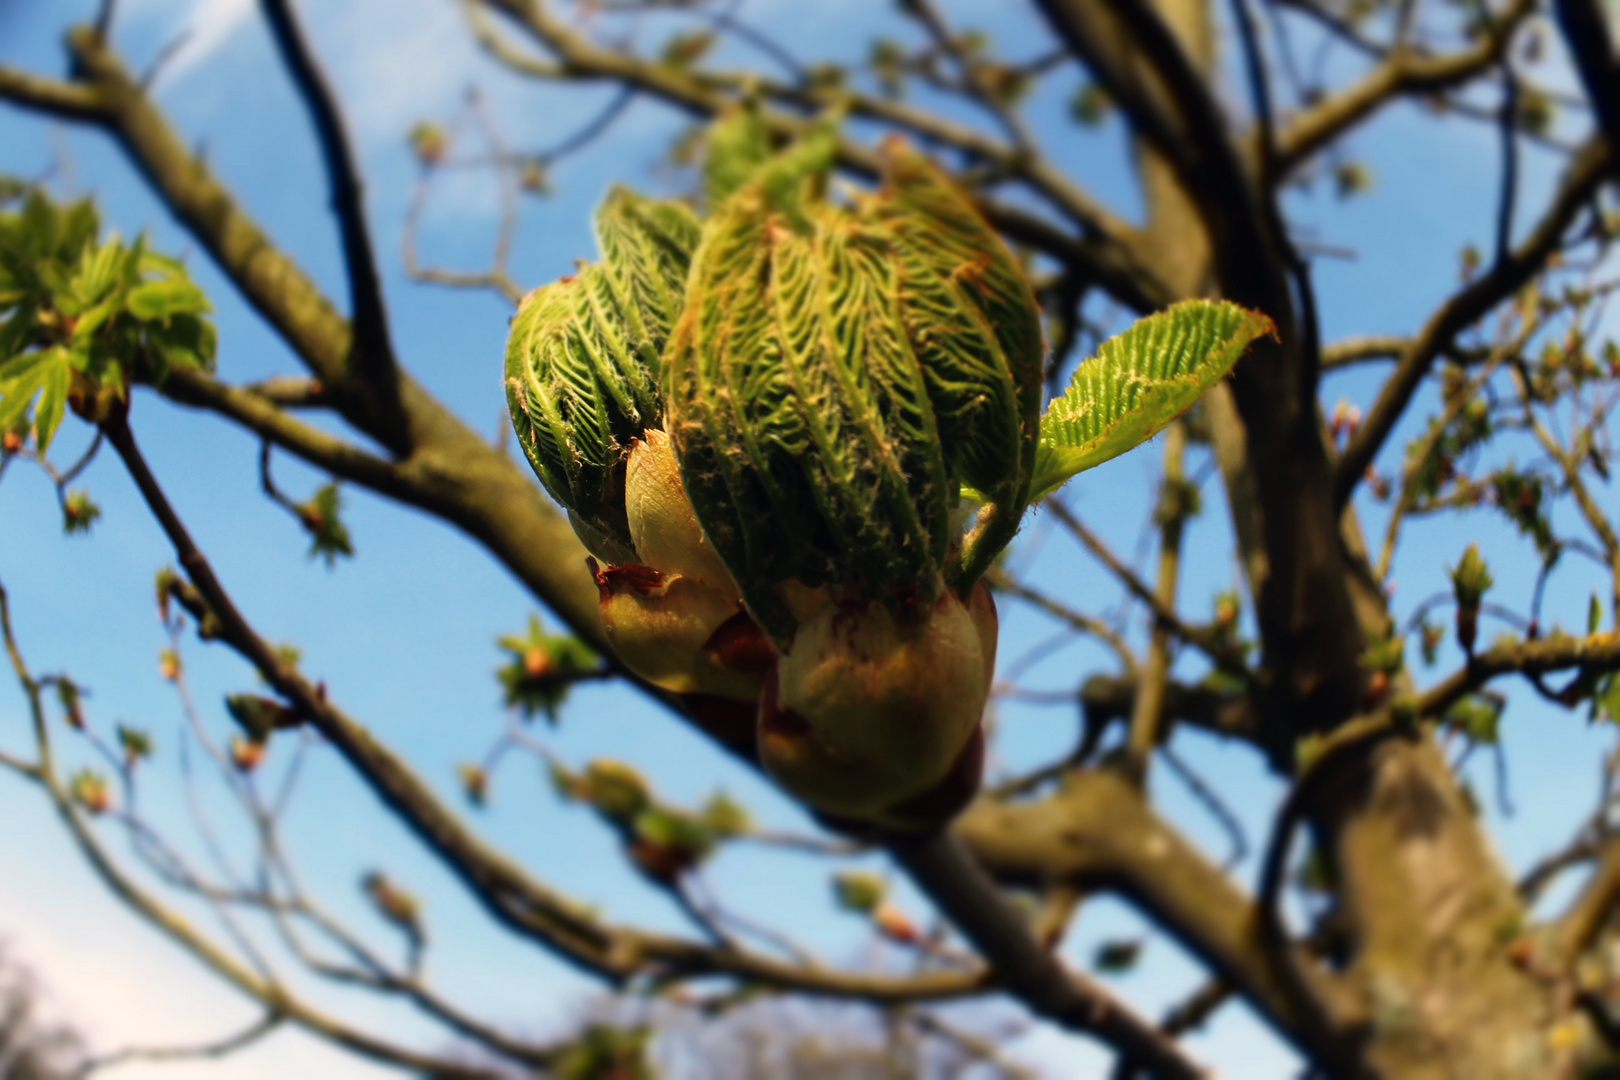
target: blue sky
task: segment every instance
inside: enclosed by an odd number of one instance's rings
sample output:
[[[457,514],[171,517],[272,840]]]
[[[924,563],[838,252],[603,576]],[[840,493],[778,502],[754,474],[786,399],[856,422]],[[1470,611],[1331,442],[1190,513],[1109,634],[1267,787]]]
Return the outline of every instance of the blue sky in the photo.
[[[348,488],[344,496],[360,557],[330,571],[307,559],[301,530],[257,491],[257,444],[237,431],[142,395],[133,420],[154,467],[243,609],[268,637],[294,642],[340,703],[400,749],[453,798],[455,762],[478,759],[505,723],[494,678],[496,634],[518,630],[535,606],[500,567],[448,527]],[[558,91],[506,78],[481,59],[451,0],[354,0],[304,6],[358,140],[398,344],[406,362],[433,391],[491,438],[505,421],[498,376],[508,310],[500,299],[412,285],[400,273],[399,236],[416,173],[404,134],[417,119],[448,120],[476,85],[512,146],[539,149],[564,137],[599,108],[607,91]],[[142,804],[189,843],[177,761],[184,718],[156,663],[167,640],[153,613],[151,575],[172,556],[110,454],[83,478],[105,513],[91,538],[64,538],[48,483],[15,469],[0,489],[0,578],[12,593],[18,629],[36,671],[67,670],[93,690],[89,713],[104,732],[123,720],[151,729],[160,749]],[[211,1039],[252,1018],[247,1005],[119,908],[85,871],[41,800],[17,781],[0,777],[0,864],[0,882],[0,930],[49,983],[54,1006],[102,1046]],[[1321,186],[1290,201],[1293,217],[1357,257],[1317,262],[1326,336],[1410,330],[1456,283],[1458,251],[1470,241],[1488,249],[1494,212],[1495,138],[1491,128],[1397,108],[1352,144],[1378,176],[1370,194],[1342,205]],[[313,142],[249,0],[124,0],[117,41],[138,68],[191,26],[155,82],[157,97],[257,218],[337,298],[346,294]],[[381,866],[424,897],[433,943],[429,969],[470,1007],[534,1033],[563,1026],[592,985],[490,925],[327,754],[314,754],[287,826],[314,891],[389,947],[354,886],[363,871]],[[234,296],[104,138],[0,108],[0,170],[50,177],[59,192],[95,195],[110,225],[185,254],[219,308],[222,374],[236,382],[298,370],[292,356]],[[577,694],[550,742],[567,761],[620,756],[643,766],[671,799],[695,801],[722,785],[775,825],[807,828],[800,812],[665,715],[626,692],[596,687]],[[513,760],[497,778],[486,833],[545,877],[618,918],[678,928],[677,913],[638,884],[585,811],[559,805],[532,764]],[[525,285],[547,281],[594,254],[587,214],[612,181],[656,188],[667,180],[657,161],[683,121],[652,105],[635,105],[609,139],[557,169],[553,199],[527,202],[512,271]],[[1565,835],[1588,808],[1609,734],[1515,693],[1506,732],[1517,815],[1496,822],[1505,859],[1518,866]],[[739,849],[718,859],[711,882],[732,907],[794,930],[830,958],[866,963],[874,949],[859,925],[826,903],[826,867],[800,856]],[[1396,568],[1398,611],[1435,590],[1470,539],[1492,551],[1503,602],[1523,602],[1535,571],[1529,547],[1486,514],[1414,525]],[[754,0],[743,10],[809,56],[860,59],[873,6],[856,0]],[[425,261],[476,268],[486,259],[497,211],[488,179],[468,173],[438,187],[421,242]],[[1150,447],[1077,480],[1070,502],[1122,552],[1133,553],[1159,459]],[[305,1037],[285,1032],[225,1064],[127,1067],[123,1076],[358,1077],[372,1070]],[[1062,133],[1057,157],[1083,181],[1129,214],[1129,160],[1116,125],[1083,135],[1060,120],[1070,75],[1034,105],[1039,123]],[[1017,559],[1053,588],[1093,608],[1117,608],[1120,589],[1038,515],[1026,529]],[[1184,735],[1177,748],[1233,799],[1256,844],[1281,791],[1248,752]],[[1287,1076],[1288,1058],[1243,1010],[1229,1008],[1191,1047],[1229,1076]],[[11,0],[0,59],[60,74],[59,29],[93,4]],[[1028,767],[1071,746],[1072,710],[1000,705],[994,768]],[[1185,593],[1194,612],[1235,581],[1221,501],[1212,489],[1190,537]],[[187,642],[188,671],[207,728],[223,738],[222,694],[254,687],[252,674],[222,651]],[[1167,941],[1153,937],[1141,967],[1118,982],[1125,996],[1154,1013],[1192,986],[1193,970]],[[962,22],[989,28],[1014,57],[1036,52],[1033,17],[1005,0],[963,0],[949,6]],[[1034,1027],[1016,1049],[1057,1076],[1100,1076],[1105,1059],[1082,1042]],[[1121,905],[1102,899],[1087,904],[1067,947],[1080,964],[1101,940],[1145,931]],[[436,1037],[406,1012],[360,996],[320,993],[338,1010],[428,1047]],[[1036,666],[1025,683],[1058,689],[1109,665],[1100,650],[1077,643]],[[1161,771],[1154,784],[1167,812],[1218,855],[1222,837],[1185,790]],[[1003,667],[1055,630],[1038,616],[1004,604]],[[1578,626],[1592,584],[1573,572],[1554,587],[1547,610]],[[1369,403],[1380,372],[1368,369],[1329,380],[1323,400]],[[24,745],[22,700],[0,688],[0,748]],[[1535,208],[1557,170],[1532,152],[1520,206]],[[278,481],[303,496],[323,478],[279,458]],[[66,461],[85,436],[69,427],[57,455]],[[1474,784],[1489,794],[1488,759],[1476,754]]]

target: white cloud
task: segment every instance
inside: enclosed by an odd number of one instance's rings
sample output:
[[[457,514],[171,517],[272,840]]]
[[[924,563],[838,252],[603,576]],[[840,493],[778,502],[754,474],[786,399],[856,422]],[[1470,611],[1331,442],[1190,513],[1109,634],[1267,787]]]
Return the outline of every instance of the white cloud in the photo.
[[[173,52],[166,58],[158,76],[158,81],[172,86],[202,66],[230,41],[255,12],[255,0],[135,0],[120,12],[130,23],[146,25],[168,40],[179,42]]]

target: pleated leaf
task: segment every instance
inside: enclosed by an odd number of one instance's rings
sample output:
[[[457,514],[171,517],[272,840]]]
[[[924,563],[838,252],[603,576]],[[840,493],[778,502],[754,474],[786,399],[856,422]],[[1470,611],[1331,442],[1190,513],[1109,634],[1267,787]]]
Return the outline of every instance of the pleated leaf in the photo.
[[[1080,365],[1064,395],[1052,401],[1041,421],[1039,445],[1030,501],[1043,497],[1077,474],[1113,458],[1147,441],[1195,403],[1200,396],[1229,372],[1255,338],[1275,331],[1269,317],[1223,301],[1191,300],[1145,318],[1100,346],[1097,356]]]
[[[1037,302],[1021,266],[964,194],[926,158],[895,138],[884,146],[886,184],[872,210],[891,227],[902,286],[901,308],[913,350],[927,378],[951,477],[979,491],[990,508],[968,545],[969,566],[957,566],[956,588],[965,590],[1015,534],[1027,502],[1037,446],[1045,351]]]
[[[711,218],[694,261],[685,312],[668,349],[670,427],[693,508],[762,625],[783,642],[795,628],[774,587],[785,580],[853,588],[894,603],[931,600],[942,586],[952,543],[951,514],[967,474],[1011,501],[1026,487],[1033,458],[1039,388],[1040,338],[1035,304],[1011,256],[967,203],[920,155],[893,151],[887,185],[852,209],[829,204],[818,195],[833,145],[820,133],[759,169]]]
[[[681,205],[644,199],[624,189],[614,189],[598,213],[597,232],[605,260],[531,293],[514,318],[507,350],[506,381],[510,411],[518,439],[540,480],[553,497],[616,541],[629,543],[623,500],[623,470],[630,443],[645,430],[662,425],[661,353],[682,304],[687,269],[701,229],[693,213]]]

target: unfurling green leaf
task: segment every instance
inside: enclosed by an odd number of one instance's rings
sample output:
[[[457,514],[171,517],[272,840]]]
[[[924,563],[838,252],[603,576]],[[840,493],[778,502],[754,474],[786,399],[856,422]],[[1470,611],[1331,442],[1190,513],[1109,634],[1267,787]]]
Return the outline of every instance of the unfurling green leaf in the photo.
[[[154,751],[154,744],[148,732],[123,725],[119,725],[116,730],[118,741],[124,753],[126,766],[132,766],[138,761],[150,758]]]
[[[1065,394],[1051,402],[1041,422],[1039,451],[1029,498],[1033,501],[1049,493],[1074,476],[1140,445],[1172,421],[1229,372],[1253,340],[1275,331],[1269,318],[1224,301],[1187,300],[1144,319],[1100,347],[1095,358],[1080,364]]]
[[[115,235],[97,243],[99,225],[93,206],[88,201],[61,206],[32,190],[18,212],[0,214],[0,429],[12,431],[33,407],[39,452],[47,451],[69,405],[87,420],[98,423],[136,380],[159,383],[177,366],[212,366],[216,334],[206,318],[210,304],[179,261],[146,250],[143,238],[127,244]]]
[[[652,791],[646,779],[633,767],[625,763],[609,759],[595,759],[588,764],[574,791],[574,796],[593,805],[599,813],[613,821],[628,824],[653,804]]]
[[[701,818],[666,807],[654,805],[637,815],[633,823],[634,840],[657,847],[675,870],[688,869],[707,858],[713,852],[718,838]]]
[[[1494,581],[1486,563],[1480,554],[1477,544],[1470,544],[1457,565],[1450,574],[1458,604],[1463,607],[1478,607],[1484,594],[1493,586]]]
[[[581,674],[599,669],[600,662],[594,650],[572,635],[554,635],[545,631],[538,617],[531,614],[526,635],[506,635],[498,639],[499,646],[511,655],[510,661],[498,669],[497,675],[503,687],[505,705],[520,709],[524,720],[542,714],[554,725],[557,720],[557,710],[566,698],[572,684]]]
[[[239,725],[250,740],[261,743],[269,739],[274,732],[299,726],[303,719],[297,711],[274,699],[250,694],[227,695],[225,701],[227,710],[235,722]]]
[[[959,486],[965,481],[985,492],[1015,529],[1032,463],[1042,355],[1038,311],[1018,263],[964,197],[924,157],[896,143],[885,148],[885,187],[848,208],[827,201],[819,191],[831,161],[832,129],[822,125],[808,140],[761,167],[710,219],[694,261],[685,310],[666,351],[670,432],[676,443],[683,481],[699,520],[755,616],[778,642],[789,640],[798,622],[777,590],[790,579],[809,586],[860,586],[887,603],[932,600],[943,586]]]
[[[1603,677],[1599,682],[1592,698],[1589,720],[1594,721],[1601,719],[1613,723],[1620,723],[1620,679],[1611,674]]]
[[[81,532],[89,532],[93,524],[102,514],[98,505],[92,501],[88,493],[82,490],[74,490],[66,493],[62,501],[64,531],[69,534]]]
[[[675,68],[686,69],[696,64],[710,51],[717,39],[716,34],[706,29],[676,34],[666,43],[660,57],[661,63]]]
[[[78,685],[66,677],[60,677],[57,682],[58,699],[64,711],[64,720],[70,727],[83,731],[86,726],[82,703],[82,691]]]
[[[354,549],[351,535],[341,518],[342,501],[338,485],[333,482],[322,486],[309,501],[295,506],[299,520],[311,537],[311,546],[308,554],[311,559],[320,557],[330,569],[339,557],[353,557]]]
[[[529,294],[514,319],[507,352],[506,385],[511,415],[520,444],[547,491],[594,529],[620,545],[630,544],[623,502],[624,465],[632,440],[661,423],[660,352],[679,311],[692,248],[696,247],[699,225],[693,213],[679,204],[643,199],[624,189],[614,189],[597,215],[596,227],[605,260]]]
[[[43,455],[48,449],[65,413],[65,407],[73,376],[72,356],[67,349],[58,346],[36,352],[23,354],[0,364],[0,427],[10,428],[26,421],[28,408],[35,403],[33,422],[38,452]]]
[[[745,834],[753,825],[747,808],[723,790],[714,793],[704,804],[699,815],[705,826],[719,838],[728,838]]]

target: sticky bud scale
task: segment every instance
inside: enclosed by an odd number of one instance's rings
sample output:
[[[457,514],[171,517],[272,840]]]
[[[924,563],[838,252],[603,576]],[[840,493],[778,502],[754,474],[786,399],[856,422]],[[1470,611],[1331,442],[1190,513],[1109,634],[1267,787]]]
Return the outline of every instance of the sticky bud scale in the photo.
[[[897,614],[877,601],[833,604],[805,623],[768,681],[761,701],[759,739],[761,761],[780,785],[823,812],[859,818],[879,818],[945,781],[978,731],[993,676],[997,619],[990,592],[980,583],[965,604],[949,591],[923,610]]]

